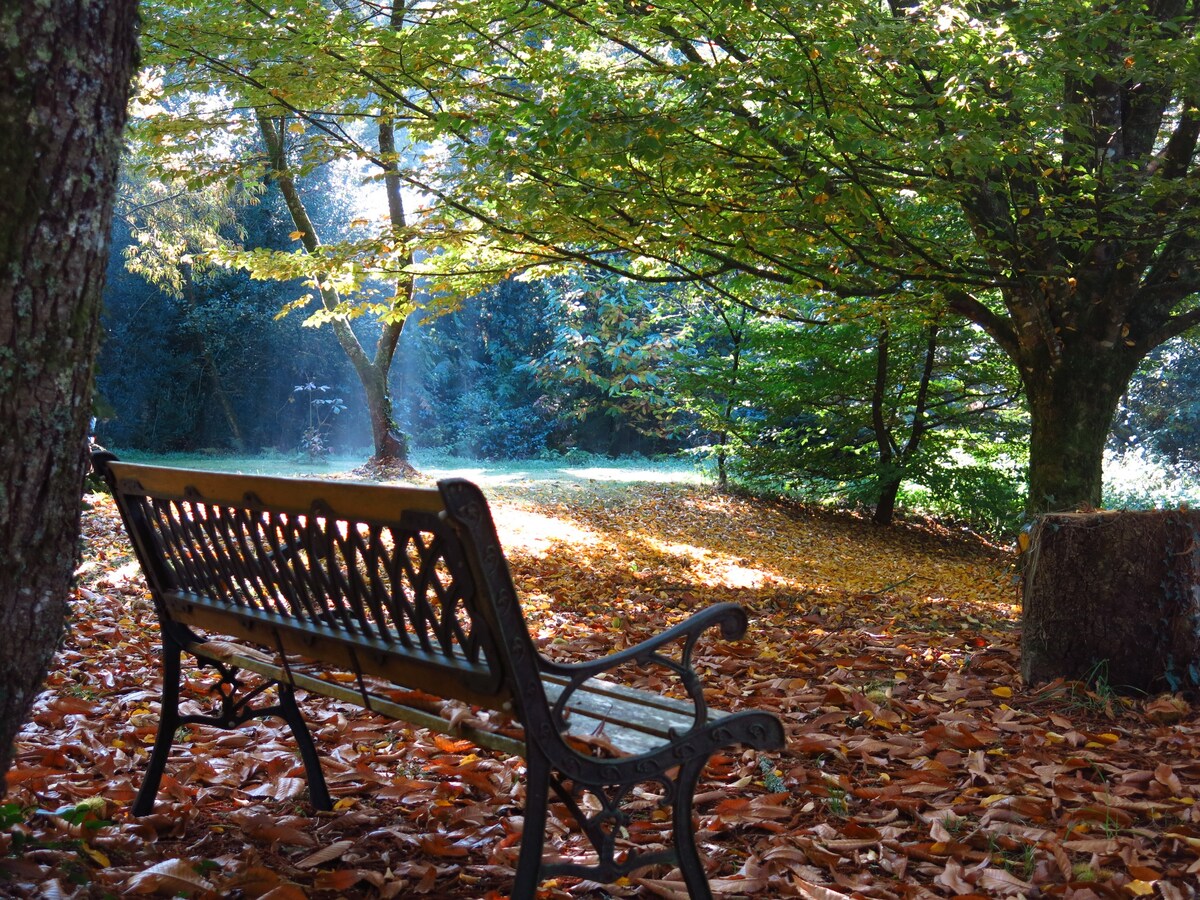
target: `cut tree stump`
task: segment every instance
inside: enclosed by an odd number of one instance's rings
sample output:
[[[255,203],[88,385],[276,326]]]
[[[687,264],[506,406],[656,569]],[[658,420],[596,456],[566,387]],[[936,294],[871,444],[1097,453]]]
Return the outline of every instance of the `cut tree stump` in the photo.
[[[1027,685],[1059,678],[1101,682],[1120,692],[1196,691],[1200,677],[1200,511],[1176,510],[1046,514],[1039,520],[1031,536],[1024,576],[1021,670]]]

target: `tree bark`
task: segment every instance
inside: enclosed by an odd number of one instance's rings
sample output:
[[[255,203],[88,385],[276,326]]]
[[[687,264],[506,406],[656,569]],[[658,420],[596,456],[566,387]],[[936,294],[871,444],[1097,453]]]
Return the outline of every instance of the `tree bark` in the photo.
[[[87,429],[113,198],[131,76],[137,58],[135,0],[58,0],[41,4],[6,3],[0,7],[0,30],[6,46],[0,57],[0,219],[0,560],[0,757],[0,796],[16,735],[38,691],[61,636],[78,546]]]
[[[1121,691],[1196,690],[1200,685],[1197,667],[1200,644],[1200,512],[1180,511],[1062,513],[1043,516],[1033,533],[1025,570],[1021,662],[1023,678],[1030,684],[1058,678],[1087,681]]]
[[[884,406],[889,369],[890,332],[887,323],[882,322],[878,331],[876,351],[876,373],[872,398],[872,422],[878,449],[878,461],[880,474],[879,493],[872,521],[880,525],[889,525],[892,521],[901,482],[900,469],[894,463],[894,446],[891,431],[886,422]]]
[[[1032,514],[1100,507],[1102,500],[1102,474],[1103,454],[1118,404],[1140,359],[1138,355],[1104,350],[1098,347],[1081,347],[1054,367],[1039,367],[1025,378],[1031,421],[1028,511]]]

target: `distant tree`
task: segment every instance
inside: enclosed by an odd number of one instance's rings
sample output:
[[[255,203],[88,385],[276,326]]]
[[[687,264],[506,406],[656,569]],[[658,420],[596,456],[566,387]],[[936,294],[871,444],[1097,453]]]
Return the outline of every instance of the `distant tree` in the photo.
[[[555,416],[571,436],[573,445],[614,455],[664,448],[672,430],[675,405],[670,396],[670,361],[673,350],[671,335],[665,330],[666,318],[675,312],[675,305],[662,290],[593,272],[556,278],[543,284],[548,296],[547,321],[553,337],[544,351],[532,358],[527,365],[551,396]]]
[[[943,320],[905,317],[895,314],[817,326],[782,320],[750,319],[741,347],[740,388],[731,423],[737,467],[743,477],[778,485],[821,499],[835,498],[872,507],[876,523],[891,523],[904,487],[925,498],[924,505],[996,531],[1012,527],[1021,507],[1019,476],[1012,470],[1022,464],[1029,426],[1020,405],[1018,379],[1005,358],[981,335]]]
[[[557,425],[553,401],[527,364],[544,352],[551,338],[550,303],[542,284],[509,280],[473,296],[454,311],[437,316],[406,333],[406,363],[400,367],[403,384],[397,389],[398,405],[415,445],[478,458],[515,459],[534,457],[548,449]]]
[[[194,450],[200,448],[297,449],[309,422],[293,388],[314,379],[342,396],[354,396],[356,377],[338,348],[313,329],[303,327],[298,317],[275,318],[281,307],[295,295],[299,285],[253,279],[246,273],[214,265],[204,251],[224,244],[228,249],[240,244],[278,249],[289,247],[292,225],[276,191],[239,201],[210,186],[170,191],[161,181],[136,182],[136,169],[119,190],[104,318],[106,337],[99,357],[98,386],[106,406],[96,433],[117,447],[159,450]],[[337,417],[337,440],[354,440],[357,447],[370,440],[359,436],[365,417],[348,413]],[[369,336],[370,322],[357,322],[356,332]]]
[[[0,57],[0,261],[0,454],[0,694],[0,795],[16,735],[39,689],[61,635],[78,548],[81,491],[108,235],[129,87],[137,53],[134,0],[61,1],[51,4],[0,4],[0,28],[5,48]]]
[[[371,426],[376,458],[406,463],[408,442],[395,425],[389,375],[407,317],[418,307],[413,215],[402,189],[402,168],[408,149],[403,131],[404,95],[378,90],[356,55],[353,42],[381,39],[405,27],[406,9],[402,4],[382,10],[355,3],[327,6],[297,3],[257,9],[252,17],[231,0],[181,0],[152,7],[147,16],[144,46],[153,77],[148,79],[136,131],[148,174],[169,184],[198,189],[221,185],[231,192],[239,182],[262,180],[281,195],[292,222],[291,249],[251,247],[240,253],[216,252],[226,264],[246,269],[256,278],[305,284],[305,294],[284,307],[285,312],[309,309],[308,324],[329,327],[360,381]],[[333,203],[323,179],[332,165],[377,195],[382,213],[350,211]],[[371,347],[352,321],[365,315],[378,322]]]

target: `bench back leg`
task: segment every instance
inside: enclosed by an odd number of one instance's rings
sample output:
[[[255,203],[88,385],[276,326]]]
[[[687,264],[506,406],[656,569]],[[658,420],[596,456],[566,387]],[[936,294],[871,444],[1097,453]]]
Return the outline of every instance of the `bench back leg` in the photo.
[[[316,747],[296,702],[292,687],[285,683],[268,681],[239,700],[233,698],[241,686],[236,677],[237,669],[216,663],[224,685],[230,686],[229,693],[221,692],[222,706],[219,715],[179,715],[179,704],[181,685],[181,657],[184,649],[177,640],[164,632],[161,651],[163,679],[157,734],[143,781],[132,808],[133,815],[141,816],[151,814],[178,728],[184,725],[199,724],[232,729],[253,718],[279,716],[287,723],[296,741],[308,784],[311,804],[318,810],[327,811],[332,809],[332,801],[322,772]],[[249,702],[272,683],[277,687],[278,701],[275,705],[254,707]]]
[[[155,741],[145,775],[132,809],[133,815],[144,816],[152,812],[159,786],[174,740],[175,733],[180,724],[178,709],[179,705],[182,648],[168,635],[164,634],[161,651],[163,680],[160,704],[159,724]]]
[[[321,767],[318,754],[310,732],[296,703],[293,689],[289,684],[277,683],[279,714],[288,725],[296,741],[304,767],[309,789],[310,801],[315,809],[328,812],[334,808]]]

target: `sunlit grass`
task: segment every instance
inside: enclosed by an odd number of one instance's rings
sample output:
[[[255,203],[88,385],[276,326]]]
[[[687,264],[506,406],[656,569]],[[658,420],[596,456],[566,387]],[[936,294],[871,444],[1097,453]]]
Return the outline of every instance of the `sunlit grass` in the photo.
[[[544,482],[555,482],[571,484],[672,483],[700,484],[706,480],[690,458],[647,459],[642,457],[610,459],[581,454],[578,463],[569,458],[513,461],[483,461],[423,451],[413,453],[412,462],[419,472],[431,481],[448,477],[466,478],[486,487],[519,486]],[[350,475],[367,461],[369,451],[314,460],[287,454],[248,455],[244,454],[177,453],[157,454],[117,450],[117,455],[126,460],[175,468],[233,472],[244,474],[287,477]]]

